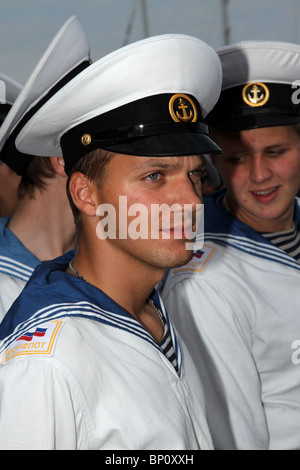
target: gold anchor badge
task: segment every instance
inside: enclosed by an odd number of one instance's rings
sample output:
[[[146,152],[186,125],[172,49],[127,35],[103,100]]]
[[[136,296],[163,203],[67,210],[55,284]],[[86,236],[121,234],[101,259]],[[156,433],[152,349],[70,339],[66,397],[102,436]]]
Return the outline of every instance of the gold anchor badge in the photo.
[[[242,91],[242,95],[243,99],[248,106],[254,107],[263,106],[268,100],[270,95],[268,87],[263,83],[252,83],[245,85]]]
[[[184,94],[176,94],[171,97],[169,104],[169,111],[173,120],[176,122],[196,122],[197,118],[197,109],[194,103],[191,98]]]

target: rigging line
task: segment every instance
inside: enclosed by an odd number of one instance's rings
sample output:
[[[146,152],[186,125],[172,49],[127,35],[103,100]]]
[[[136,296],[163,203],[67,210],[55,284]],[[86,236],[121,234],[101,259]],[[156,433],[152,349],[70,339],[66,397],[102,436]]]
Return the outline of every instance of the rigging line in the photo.
[[[134,21],[136,14],[136,8],[137,0],[134,0],[133,6],[131,12],[128,24],[125,32],[125,36],[123,41],[122,46],[126,46],[129,42],[130,36],[133,26]]]

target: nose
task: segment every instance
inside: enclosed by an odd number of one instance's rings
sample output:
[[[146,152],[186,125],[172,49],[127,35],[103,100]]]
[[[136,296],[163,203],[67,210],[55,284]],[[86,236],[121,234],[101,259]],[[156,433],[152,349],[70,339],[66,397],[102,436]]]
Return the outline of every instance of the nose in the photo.
[[[197,184],[189,178],[189,174],[185,175],[181,175],[181,177],[176,179],[176,183],[174,182],[172,189],[169,194],[169,203],[173,208],[176,205],[182,209],[176,215],[181,218],[184,213],[184,220],[187,225],[192,221],[193,225],[197,219],[197,225],[202,212],[203,203],[201,185],[198,178]]]
[[[251,162],[250,177],[254,182],[260,183],[264,182],[272,177],[272,171],[267,160],[261,155],[254,155]]]

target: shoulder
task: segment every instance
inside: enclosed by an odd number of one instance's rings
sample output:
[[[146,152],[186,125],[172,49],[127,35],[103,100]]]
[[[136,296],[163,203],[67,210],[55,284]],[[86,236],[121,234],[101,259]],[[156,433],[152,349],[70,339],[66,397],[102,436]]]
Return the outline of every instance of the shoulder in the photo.
[[[84,369],[86,362],[86,357],[89,353],[90,343],[93,343],[95,334],[100,338],[99,332],[95,333],[95,325],[87,318],[79,316],[75,305],[66,305],[60,306],[55,305],[51,306],[39,316],[33,316],[27,321],[15,328],[15,330],[2,340],[0,344],[0,365],[10,364],[21,359],[27,362],[33,359],[40,358],[44,359],[47,363],[58,362],[65,368],[70,370],[77,367],[81,362]],[[46,319],[49,313],[50,318]]]
[[[202,248],[193,253],[191,260],[186,264],[182,266],[170,269],[165,277],[163,284],[160,288],[160,292],[168,292],[180,286],[180,288],[190,283],[202,285],[203,281],[209,279],[211,275],[211,273],[215,271],[214,263],[218,263],[218,259],[222,259],[222,255],[223,247],[219,246],[215,243],[205,242]]]
[[[52,356],[60,332],[64,323],[63,319],[59,320],[53,320],[28,324],[18,328],[10,335],[1,342],[0,349],[1,358],[0,361],[1,365],[6,364],[17,358],[44,357],[44,358]]]

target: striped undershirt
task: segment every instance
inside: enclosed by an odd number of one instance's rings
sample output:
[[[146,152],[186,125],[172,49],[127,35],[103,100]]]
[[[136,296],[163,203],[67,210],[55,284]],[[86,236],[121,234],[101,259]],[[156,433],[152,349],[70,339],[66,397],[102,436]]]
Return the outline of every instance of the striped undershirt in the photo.
[[[300,230],[298,224],[294,222],[293,228],[287,231],[270,233],[261,233],[261,235],[267,239],[273,244],[279,248],[284,251],[292,257],[298,262],[300,263]]]
[[[167,359],[168,359],[175,369],[178,374],[178,364],[177,357],[175,351],[168,324],[162,314],[161,318],[164,324],[164,334],[162,339],[158,344],[162,350]]]

